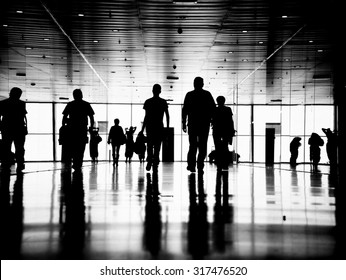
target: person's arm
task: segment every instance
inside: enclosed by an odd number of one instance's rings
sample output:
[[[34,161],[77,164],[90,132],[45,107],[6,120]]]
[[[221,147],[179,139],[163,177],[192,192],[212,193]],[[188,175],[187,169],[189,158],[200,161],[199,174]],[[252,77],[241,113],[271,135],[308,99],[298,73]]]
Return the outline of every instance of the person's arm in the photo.
[[[89,115],[90,121],[90,127],[93,128],[94,126],[94,115]]]
[[[184,101],[182,109],[182,129],[186,134],[187,130],[186,123],[187,119],[188,109],[187,95],[186,94]]]
[[[112,126],[109,131],[108,136],[107,143],[110,144],[111,142]]]
[[[145,128],[147,124],[147,116],[146,113],[144,118],[142,127],[141,132],[143,133]]]
[[[67,126],[69,113],[70,109],[69,111],[70,106],[69,103],[68,103],[62,113],[63,115],[62,121],[62,125],[63,127],[66,123]]]
[[[166,120],[167,128],[169,128],[170,118],[168,108],[167,106],[165,110]]]

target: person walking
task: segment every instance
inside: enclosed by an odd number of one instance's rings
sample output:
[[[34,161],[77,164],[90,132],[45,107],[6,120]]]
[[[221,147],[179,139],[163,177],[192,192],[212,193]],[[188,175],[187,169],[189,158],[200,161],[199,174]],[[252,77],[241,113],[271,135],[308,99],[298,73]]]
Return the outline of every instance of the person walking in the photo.
[[[170,118],[169,114],[167,101],[159,96],[161,92],[161,87],[159,84],[155,84],[152,89],[153,96],[145,101],[143,108],[145,111],[145,115],[141,131],[143,133],[146,128],[147,142],[147,161],[146,170],[149,172],[152,166],[156,170],[159,164],[160,160],[159,156],[164,133],[163,117],[166,116],[166,124],[169,129],[169,124]]]
[[[137,128],[132,126],[129,127],[131,128],[126,128],[125,131],[126,136],[125,149],[125,162],[127,162],[131,163],[134,152],[134,134]]]
[[[68,103],[63,111],[62,125],[66,124],[70,126],[70,130],[69,130],[71,134],[69,138],[71,142],[70,141],[72,164],[73,162],[72,168],[78,171],[81,169],[83,162],[84,155],[86,143],[88,142],[88,117],[90,121],[90,129],[93,129],[94,125],[94,112],[89,102],[83,100],[83,94],[80,88],[73,91],[73,96],[74,100]]]
[[[10,91],[9,98],[4,100],[0,102],[0,126],[2,137],[3,152],[2,167],[7,170],[13,163],[12,150],[11,152],[12,143],[14,143],[15,149],[15,159],[17,163],[17,171],[22,171],[25,167],[25,161],[24,154],[25,156],[25,151],[24,147],[27,133],[28,133],[26,104],[24,101],[20,100],[22,94],[22,90],[17,87],[13,87]]]
[[[95,128],[90,128],[89,132],[90,136],[89,149],[90,156],[93,163],[97,163],[98,161],[98,154],[99,156],[98,147],[99,143],[102,141],[102,137],[99,134],[99,130],[98,126],[97,128],[93,127]]]
[[[290,160],[290,164],[293,168],[294,167],[297,165],[298,152],[299,148],[301,145],[300,140],[301,142],[301,137],[294,137],[290,144],[290,151],[291,155]]]
[[[188,131],[189,139],[189,149],[187,157],[187,170],[194,173],[196,170],[196,162],[199,173],[203,174],[204,163],[207,153],[207,144],[210,127],[215,110],[215,102],[210,92],[203,89],[204,83],[203,78],[197,76],[194,80],[194,90],[187,93],[184,100],[182,111],[182,128],[185,133]],[[198,151],[198,156],[196,161],[197,149]]]
[[[213,136],[215,148],[217,170],[219,171],[223,170],[226,171],[228,170],[228,166],[232,160],[232,156],[228,148],[228,144],[232,145],[233,135],[234,137],[235,132],[233,118],[233,113],[231,108],[225,105],[225,101],[226,101],[224,96],[218,96],[216,99],[218,105],[215,111],[212,124],[213,130]]]
[[[119,125],[120,121],[117,117],[115,120],[114,118],[114,124],[111,128],[109,132],[108,139],[108,144],[111,144],[112,148],[112,153],[113,165],[118,165],[119,157],[119,153],[121,145],[125,144],[126,138],[122,127]]]
[[[318,165],[320,161],[320,155],[321,151],[320,146],[322,146],[324,145],[324,141],[320,136],[319,134],[313,132],[308,140],[308,144],[310,145],[310,160],[312,164],[312,168],[313,172],[317,172],[318,170]]]

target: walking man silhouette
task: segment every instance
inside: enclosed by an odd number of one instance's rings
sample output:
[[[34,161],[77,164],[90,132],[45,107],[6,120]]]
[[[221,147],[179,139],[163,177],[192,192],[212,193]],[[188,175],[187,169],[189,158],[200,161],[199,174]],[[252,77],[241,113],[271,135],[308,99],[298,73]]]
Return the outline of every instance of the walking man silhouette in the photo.
[[[83,100],[83,92],[79,89],[74,89],[73,94],[74,100],[68,103],[64,109],[63,114],[62,125],[66,124],[70,126],[70,130],[71,134],[69,138],[71,142],[71,154],[73,165],[71,167],[77,171],[81,169],[83,161],[86,143],[88,142],[88,116],[90,120],[90,128],[92,129],[94,126],[94,112],[89,102]]]
[[[165,113],[167,127],[168,129],[170,120],[167,101],[159,96],[161,92],[161,87],[159,84],[155,84],[152,90],[153,96],[145,101],[144,105],[145,115],[141,132],[143,132],[146,128],[147,140],[147,163],[146,170],[149,171],[153,165],[155,170],[158,166],[160,161],[159,155],[160,155],[161,144],[163,139],[164,130],[163,117]]]
[[[10,91],[9,98],[4,100],[0,102],[0,127],[2,136],[3,148],[3,159],[2,166],[5,168],[9,168],[13,162],[11,148],[13,142],[15,147],[15,159],[17,163],[17,171],[21,171],[25,168],[24,159],[25,150],[24,147],[27,132],[26,103],[20,99],[22,94],[22,90],[17,87],[13,87]]]
[[[189,139],[189,149],[187,157],[187,164],[188,162],[187,170],[194,173],[196,170],[196,159],[197,151],[198,149],[197,165],[198,171],[203,175],[204,162],[207,152],[207,144],[211,121],[215,111],[215,102],[210,92],[203,89],[204,83],[203,78],[197,76],[194,80],[194,90],[187,93],[184,100],[182,111],[182,128],[184,132],[188,131]]]

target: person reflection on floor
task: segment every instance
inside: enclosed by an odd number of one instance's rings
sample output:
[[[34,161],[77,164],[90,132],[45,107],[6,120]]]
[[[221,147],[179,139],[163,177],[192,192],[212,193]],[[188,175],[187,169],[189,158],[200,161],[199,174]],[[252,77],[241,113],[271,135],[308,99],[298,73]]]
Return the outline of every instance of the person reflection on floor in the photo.
[[[66,170],[62,170],[61,175],[60,221],[59,219],[60,225],[61,257],[63,259],[83,259],[84,255],[85,237],[86,224],[85,219],[85,206],[84,197],[83,176],[83,172],[73,172],[71,181],[71,173]]]
[[[10,170],[2,170],[0,173],[0,186],[1,208],[1,223],[2,227],[1,234],[1,246],[0,251],[1,259],[17,259],[21,254],[21,248],[23,232],[23,219],[24,215],[23,198],[23,173],[21,172],[18,173],[15,181],[12,193],[10,191]]]
[[[230,238],[230,234],[225,235],[227,231],[226,224],[233,224],[233,206],[229,204],[229,197],[228,172],[217,172],[216,179],[216,187],[215,200],[214,211],[213,234],[213,238],[214,248],[217,252],[224,253],[226,249],[226,244],[230,245],[233,241],[226,238]]]
[[[145,209],[144,232],[143,241],[145,250],[149,251],[153,258],[157,258],[161,249],[161,234],[162,230],[161,211],[161,206],[159,200],[158,178],[158,174],[154,171],[151,178],[151,173],[147,173],[147,179],[146,202]]]
[[[208,234],[209,226],[207,218],[207,214],[208,208],[205,199],[204,184],[202,176],[198,176],[198,194],[196,191],[196,174],[192,172],[189,176],[189,197],[190,201],[189,212],[189,217],[187,233],[188,241],[188,251],[191,255],[193,259],[202,259],[209,254],[208,238]]]

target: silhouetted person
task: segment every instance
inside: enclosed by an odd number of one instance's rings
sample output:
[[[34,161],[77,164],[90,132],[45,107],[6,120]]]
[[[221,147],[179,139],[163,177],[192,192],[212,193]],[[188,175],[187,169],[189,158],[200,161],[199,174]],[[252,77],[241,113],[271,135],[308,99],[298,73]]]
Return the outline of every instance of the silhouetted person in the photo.
[[[194,90],[187,93],[184,100],[182,111],[182,128],[185,133],[188,129],[189,141],[189,149],[187,159],[188,164],[187,169],[191,172],[196,172],[196,155],[198,149],[197,166],[199,172],[203,173],[204,163],[207,153],[207,143],[210,126],[215,109],[215,102],[210,92],[203,89],[204,83],[202,77],[196,77],[194,80]]]
[[[138,156],[140,163],[144,162],[146,149],[146,141],[147,143],[146,137],[142,131],[140,131],[137,136],[136,138],[135,145],[135,152]]]
[[[145,249],[149,251],[153,257],[157,257],[161,249],[161,235],[162,230],[161,211],[161,206],[159,201],[158,180],[158,176],[157,172],[153,172],[152,179],[150,173],[147,173],[147,179],[146,202],[145,207],[144,230],[144,236],[143,234],[144,241],[144,245]]]
[[[74,100],[68,103],[64,109],[63,114],[62,125],[69,125],[71,134],[70,135],[71,158],[72,158],[73,165],[72,167],[76,170],[80,170],[82,166],[83,162],[84,155],[86,143],[88,142],[88,116],[90,120],[90,127],[93,128],[94,126],[94,112],[89,102],[84,101],[82,91],[79,89],[74,89],[73,94]]]
[[[336,132],[331,131],[330,128],[322,128],[322,130],[325,134],[327,136],[327,140],[326,147],[327,154],[330,164],[331,167],[336,167],[337,163],[337,136]]]
[[[164,132],[163,118],[165,113],[166,119],[166,124],[168,129],[169,125],[169,114],[167,101],[159,96],[161,92],[161,87],[159,84],[155,84],[152,90],[153,96],[145,101],[143,108],[145,111],[145,115],[141,132],[144,132],[144,129],[146,129],[147,141],[147,163],[146,170],[149,171],[153,165],[155,169],[158,167],[160,160],[160,153]]]
[[[125,151],[125,162],[131,162],[133,156],[134,150],[134,134],[136,130],[136,127],[131,126],[130,128],[126,128],[125,131],[126,136]]]
[[[290,164],[293,168],[294,167],[297,165],[298,152],[299,148],[301,145],[300,140],[301,142],[301,138],[299,137],[294,137],[290,144],[290,154],[291,152],[290,160]]]
[[[70,127],[68,124],[65,124],[61,126],[59,130],[59,137],[58,141],[60,146],[61,144],[61,162],[70,165],[71,163],[71,149],[70,144],[71,146],[71,140],[69,137],[71,136]],[[67,121],[68,123],[68,118]]]
[[[324,146],[324,142],[322,138],[316,133],[312,133],[308,141],[308,143],[310,146],[310,160],[312,164],[312,167],[313,171],[317,171],[318,164],[320,161],[320,151],[321,153],[320,146]]]
[[[3,153],[2,166],[5,168],[9,168],[13,163],[12,150],[11,152],[12,143],[14,143],[15,149],[15,159],[17,163],[17,171],[21,171],[25,168],[24,159],[25,150],[24,147],[25,142],[28,131],[27,127],[26,108],[26,103],[20,99],[22,91],[19,87],[15,87],[11,89],[9,94],[9,98],[4,100],[0,102],[0,125],[2,137],[2,145]]]
[[[98,162],[98,154],[99,156],[98,147],[99,143],[102,141],[102,137],[99,134],[99,128],[90,128],[89,132],[90,136],[89,148],[90,156],[92,160],[92,162]]]
[[[215,159],[217,166],[217,170],[227,170],[229,165],[232,161],[232,154],[228,148],[228,144],[232,145],[233,135],[234,137],[235,132],[233,118],[233,113],[231,108],[225,105],[225,97],[219,95],[216,99],[218,105],[215,111],[212,124],[213,128],[213,136],[215,148]]]
[[[118,118],[114,119],[114,124],[110,129],[108,137],[108,144],[111,144],[112,148],[112,153],[113,165],[118,165],[119,158],[120,154],[119,155],[121,145],[125,144],[126,140],[126,137],[124,133],[123,129],[119,124],[120,122]]]

